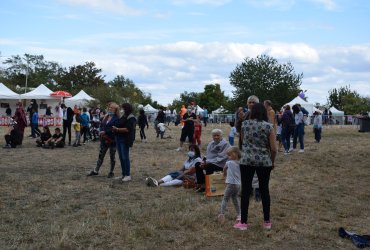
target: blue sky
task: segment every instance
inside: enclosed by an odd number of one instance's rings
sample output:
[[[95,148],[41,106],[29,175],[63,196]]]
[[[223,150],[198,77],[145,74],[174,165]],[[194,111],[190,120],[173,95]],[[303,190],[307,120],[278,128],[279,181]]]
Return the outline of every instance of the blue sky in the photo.
[[[93,61],[102,69],[106,80],[111,80],[117,75],[123,75],[131,80],[146,93],[150,93],[153,99],[164,105],[170,103],[184,91],[202,92],[206,84],[219,83],[226,94],[232,95],[233,88],[229,83],[230,73],[247,57],[253,58],[261,54],[270,55],[282,63],[291,62],[297,74],[303,72],[302,89],[307,90],[308,101],[325,104],[330,89],[348,85],[362,95],[370,97],[370,1],[364,0],[203,0],[98,0],[5,0],[0,2],[0,13],[2,17],[0,39],[1,63],[7,56],[29,54],[44,55],[46,60],[59,62],[66,67]]]

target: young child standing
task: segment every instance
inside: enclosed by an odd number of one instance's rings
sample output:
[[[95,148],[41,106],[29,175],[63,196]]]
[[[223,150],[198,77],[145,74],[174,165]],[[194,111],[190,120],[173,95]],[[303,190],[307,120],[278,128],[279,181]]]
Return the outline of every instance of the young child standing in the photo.
[[[234,146],[234,140],[235,136],[239,135],[238,134],[235,125],[234,127],[234,122],[230,122],[229,124],[231,128],[229,134],[229,144],[232,146]]]
[[[81,120],[80,113],[76,113],[75,116],[75,121],[73,123],[73,127],[75,131],[75,141],[73,145],[73,147],[81,146],[80,140],[81,136]]]
[[[197,116],[197,119],[194,120],[194,130],[193,143],[199,147],[201,146],[201,138],[202,126],[200,118],[200,116]]]
[[[237,146],[231,146],[226,152],[229,159],[226,163],[223,170],[225,178],[226,187],[223,198],[220,211],[218,218],[222,223],[225,218],[225,212],[227,204],[230,198],[231,198],[235,208],[237,214],[236,221],[237,223],[240,222],[241,215],[240,208],[238,200],[238,194],[240,190],[241,183],[240,178],[240,170],[239,161],[241,157],[241,152]]]

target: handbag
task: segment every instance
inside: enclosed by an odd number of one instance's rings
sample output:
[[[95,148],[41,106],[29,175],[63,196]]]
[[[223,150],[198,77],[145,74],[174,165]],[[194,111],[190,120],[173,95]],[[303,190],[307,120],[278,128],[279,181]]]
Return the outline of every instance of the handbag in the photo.
[[[106,135],[104,135],[103,134],[102,139],[105,143],[108,147],[109,146],[113,143],[113,139]]]
[[[205,177],[205,184],[206,186],[205,195],[208,197],[224,195],[224,193],[226,186],[225,180],[223,174],[223,172],[219,171],[221,172],[214,172],[213,174],[207,175]]]
[[[194,178],[190,178],[189,176],[185,175],[184,174],[183,181],[183,187],[187,189],[191,189],[196,187],[197,186]]]

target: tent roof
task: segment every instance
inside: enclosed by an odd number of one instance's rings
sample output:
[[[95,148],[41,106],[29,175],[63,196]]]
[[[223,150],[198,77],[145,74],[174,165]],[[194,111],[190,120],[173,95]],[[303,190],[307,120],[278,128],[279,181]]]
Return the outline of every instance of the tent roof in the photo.
[[[94,100],[96,99],[87,94],[84,90],[80,90],[77,94],[72,97],[68,99],[70,101],[83,100],[92,101],[90,100]]]
[[[291,105],[298,104],[311,104],[300,97],[298,96],[296,97],[288,103],[287,104],[291,106]]]
[[[158,110],[154,108],[149,104],[148,104],[144,106],[144,111],[147,112],[157,112]]]
[[[40,84],[38,87],[31,91],[27,93],[23,94],[20,95],[20,98],[23,99],[60,99],[60,97],[53,97],[49,95],[54,91],[52,91],[45,86],[44,84]]]
[[[18,99],[16,100],[20,99],[20,95],[14,92],[7,87],[2,83],[0,83],[0,99]]]
[[[225,109],[224,108],[221,104],[221,106],[219,108],[213,111],[212,110],[212,114],[217,114],[229,112]]]
[[[334,107],[329,108],[329,111],[333,112],[331,113],[334,114],[344,115],[344,111],[341,111],[337,109],[333,106]]]
[[[298,96],[296,97],[288,103],[287,103],[283,106],[288,105],[292,106],[291,107],[296,104],[299,104],[308,111],[310,115],[312,115],[314,110],[313,107],[314,109],[314,104],[306,101],[300,97]]]

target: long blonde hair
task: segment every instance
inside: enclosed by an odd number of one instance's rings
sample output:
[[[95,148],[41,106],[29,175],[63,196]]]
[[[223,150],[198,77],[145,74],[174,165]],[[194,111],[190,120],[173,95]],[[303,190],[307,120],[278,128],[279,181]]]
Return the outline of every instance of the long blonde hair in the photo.
[[[109,108],[113,108],[115,110],[114,113],[117,114],[115,115],[119,117],[120,116],[120,112],[119,105],[117,103],[113,102],[112,101],[109,105]]]

